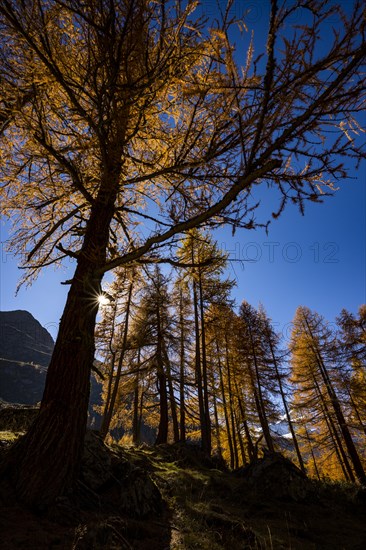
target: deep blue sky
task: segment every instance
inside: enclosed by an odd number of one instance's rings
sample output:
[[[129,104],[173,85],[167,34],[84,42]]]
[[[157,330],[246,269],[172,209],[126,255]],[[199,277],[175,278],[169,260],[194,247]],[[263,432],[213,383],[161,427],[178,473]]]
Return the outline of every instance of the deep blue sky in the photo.
[[[229,275],[236,278],[237,285],[233,293],[238,303],[245,299],[255,306],[262,302],[278,328],[286,333],[298,305],[306,305],[324,315],[329,321],[333,321],[343,307],[356,312],[359,305],[366,302],[366,162],[360,169],[350,173],[355,179],[343,182],[333,198],[325,198],[325,204],[319,205],[309,202],[303,218],[295,206],[288,207],[279,219],[272,222],[268,237],[263,230],[254,231],[238,230],[233,238],[230,228],[215,233],[219,244],[230,253],[230,257],[244,262],[232,262]],[[46,269],[32,287],[21,289],[16,298],[15,291],[21,273],[17,268],[17,260],[4,250],[4,243],[8,237],[6,226],[1,226],[0,310],[24,309],[29,311],[55,336],[66,298],[68,287],[59,283],[71,277],[73,269],[71,260],[66,262],[65,271]],[[251,15],[247,18],[249,26],[253,25],[257,36],[263,36],[266,30],[268,1],[250,2],[236,0],[234,7],[236,15],[243,8],[252,7]],[[210,16],[215,12],[215,2],[205,1],[205,10]],[[362,122],[366,128],[366,113]],[[353,2],[344,2],[349,6]]]

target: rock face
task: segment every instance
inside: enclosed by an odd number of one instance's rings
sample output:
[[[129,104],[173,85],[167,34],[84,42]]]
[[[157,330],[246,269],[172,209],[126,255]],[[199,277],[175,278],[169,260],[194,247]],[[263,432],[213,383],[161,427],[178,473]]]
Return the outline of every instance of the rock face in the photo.
[[[28,312],[23,310],[0,312],[0,400],[8,404],[19,404],[33,406],[40,402],[43,394],[47,371],[54,347],[53,339],[46,329]],[[91,380],[91,385],[89,411],[89,424],[98,429],[100,422],[100,417],[93,409],[93,405],[101,405],[101,385],[92,373]],[[21,420],[23,412],[14,412],[9,419],[11,425],[9,429],[21,431],[15,428]]]
[[[163,503],[161,495],[156,485],[145,470],[132,464],[121,451],[113,451],[107,447],[97,433],[88,430],[84,443],[84,450],[81,471],[81,489],[87,489],[86,495],[89,500],[89,504],[92,505],[93,496],[97,498],[103,509],[110,507],[111,511],[123,513],[131,517],[144,518],[151,514],[158,515],[162,512]]]
[[[29,405],[33,405],[41,400],[44,387],[47,369],[52,353],[54,345],[52,337],[29,312],[21,310],[0,312],[0,399],[10,403],[21,403]]]
[[[267,452],[263,458],[258,459],[247,466],[236,472],[245,479],[245,484],[249,489],[253,490],[258,497],[271,497],[280,500],[300,502],[312,496],[314,489],[312,482],[299,468],[288,459],[279,453],[271,453]]]

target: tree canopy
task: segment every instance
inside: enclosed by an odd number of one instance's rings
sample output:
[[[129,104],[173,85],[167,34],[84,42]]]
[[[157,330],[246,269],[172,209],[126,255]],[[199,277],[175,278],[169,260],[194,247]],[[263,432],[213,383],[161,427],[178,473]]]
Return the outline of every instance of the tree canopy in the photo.
[[[320,1],[280,4],[272,1],[266,47],[256,53],[253,42],[233,31],[240,22],[231,16],[229,7],[220,20],[206,21],[196,16],[196,3],[130,1],[58,0],[17,2],[5,0],[0,8],[2,41],[1,74],[2,208],[15,225],[11,248],[20,254],[30,279],[43,266],[79,255],[93,210],[110,200],[112,211],[106,257],[98,268],[102,273],[119,265],[158,254],[163,243],[171,243],[176,235],[197,225],[229,223],[255,227],[251,187],[262,181],[280,192],[272,215],[277,216],[289,198],[303,207],[303,199],[318,200],[346,175],[341,158],[360,157],[362,150],[357,114],[364,106],[364,77],[359,69],[365,57],[365,25],[361,4],[355,1],[353,13],[347,18],[339,7]],[[326,48],[319,35],[330,26],[333,20],[333,38]],[[289,27],[290,19],[296,9],[307,24]]]

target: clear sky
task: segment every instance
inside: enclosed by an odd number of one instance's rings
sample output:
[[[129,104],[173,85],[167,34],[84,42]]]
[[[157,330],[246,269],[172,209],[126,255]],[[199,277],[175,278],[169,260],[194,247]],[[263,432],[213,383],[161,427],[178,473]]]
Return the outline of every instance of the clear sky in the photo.
[[[279,330],[288,333],[289,325],[298,305],[304,305],[316,310],[332,322],[343,307],[356,312],[359,305],[366,302],[366,161],[359,170],[349,172],[354,179],[343,182],[333,198],[326,198],[323,205],[308,203],[303,218],[295,206],[289,206],[279,218],[271,223],[268,237],[263,230],[254,231],[238,230],[233,237],[230,228],[217,231],[215,235],[220,246],[229,252],[232,259],[239,260],[231,263],[230,276],[236,278],[237,286],[232,293],[239,304],[244,298],[256,307],[261,301]],[[55,337],[59,320],[65,303],[68,287],[59,283],[71,277],[74,267],[71,260],[66,261],[64,271],[47,268],[30,288],[22,288],[15,298],[15,291],[21,273],[17,268],[17,260],[5,250],[5,243],[8,237],[7,226],[1,225],[0,310],[26,309]],[[236,0],[235,10],[247,7],[252,7],[251,18],[256,32],[265,30],[268,2],[248,2]],[[205,1],[205,9],[210,16],[215,8],[213,2]],[[361,121],[366,129],[366,113]]]

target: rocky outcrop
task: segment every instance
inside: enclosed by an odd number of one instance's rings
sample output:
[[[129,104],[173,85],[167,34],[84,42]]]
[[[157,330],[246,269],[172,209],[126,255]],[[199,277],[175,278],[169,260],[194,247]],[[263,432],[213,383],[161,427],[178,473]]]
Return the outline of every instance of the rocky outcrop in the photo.
[[[163,501],[159,490],[147,471],[131,463],[121,450],[115,451],[105,445],[98,433],[88,430],[85,439],[80,481],[80,489],[91,505],[94,497],[94,506],[101,507],[105,510],[109,508],[114,512],[118,511],[131,517],[142,518],[152,515],[159,515],[162,511]]]
[[[275,452],[273,453],[267,452],[264,457],[256,460],[246,467],[236,471],[236,475],[240,475],[245,480],[245,486],[259,497],[268,498],[273,498],[279,500],[288,500],[300,502],[312,496],[314,492],[314,487],[312,481],[292,462],[280,453]],[[243,487],[240,487],[239,492],[243,492]]]

